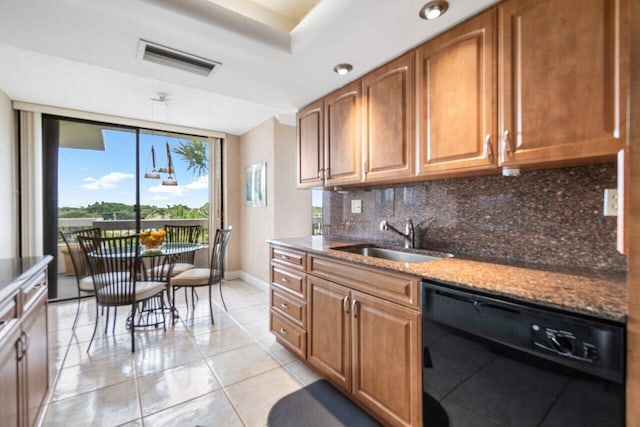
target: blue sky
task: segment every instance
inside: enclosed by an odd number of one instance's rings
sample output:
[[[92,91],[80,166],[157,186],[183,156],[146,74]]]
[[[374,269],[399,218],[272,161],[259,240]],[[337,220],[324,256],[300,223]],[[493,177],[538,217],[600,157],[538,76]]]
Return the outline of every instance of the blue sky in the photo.
[[[105,151],[69,148],[59,148],[59,167],[58,186],[59,207],[75,207],[86,206],[95,202],[117,202],[133,205],[135,201],[135,133],[111,130],[103,130]],[[180,156],[172,152],[172,158],[176,172],[175,177],[179,183],[177,187],[162,186],[161,181],[167,177],[163,173],[161,180],[156,180],[141,178],[141,204],[164,207],[168,205],[183,204],[192,207],[200,207],[208,201],[208,176],[196,178],[191,171],[187,171],[185,163]],[[165,142],[169,142],[172,149],[178,146],[182,139],[158,136],[141,133],[140,156],[140,167],[142,176],[147,169],[151,172],[150,151],[152,144],[155,148],[157,165],[158,169],[166,165],[166,155]]]

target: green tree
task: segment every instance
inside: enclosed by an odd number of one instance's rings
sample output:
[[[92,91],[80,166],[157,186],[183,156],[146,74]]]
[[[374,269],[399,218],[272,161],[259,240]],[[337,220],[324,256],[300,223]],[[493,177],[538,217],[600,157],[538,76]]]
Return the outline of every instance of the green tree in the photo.
[[[190,140],[185,142],[181,142],[179,146],[173,149],[173,152],[181,156],[183,161],[187,164],[187,170],[189,170],[197,177],[205,176],[208,171],[207,143],[203,141]]]

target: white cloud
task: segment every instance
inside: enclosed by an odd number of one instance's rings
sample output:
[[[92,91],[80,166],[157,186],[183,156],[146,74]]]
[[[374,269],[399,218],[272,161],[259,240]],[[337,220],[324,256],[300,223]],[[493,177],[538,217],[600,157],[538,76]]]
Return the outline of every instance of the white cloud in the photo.
[[[162,195],[158,194],[159,195],[154,195],[150,197],[148,197],[145,199],[152,201],[159,201],[168,200],[169,198],[169,196]]]
[[[185,188],[191,190],[195,190],[208,189],[209,187],[209,176],[208,174],[203,176],[198,177],[195,181],[193,181],[190,183],[185,185]]]
[[[127,174],[120,172],[112,172],[97,179],[90,177],[84,179],[84,181],[89,183],[82,186],[83,188],[91,190],[95,190],[110,189],[117,188],[120,182],[127,179],[133,179],[135,175],[131,174]]]
[[[157,193],[166,193],[178,196],[184,196],[186,192],[185,187],[180,185],[176,186],[164,186],[160,184],[160,185],[150,187],[148,192]]]

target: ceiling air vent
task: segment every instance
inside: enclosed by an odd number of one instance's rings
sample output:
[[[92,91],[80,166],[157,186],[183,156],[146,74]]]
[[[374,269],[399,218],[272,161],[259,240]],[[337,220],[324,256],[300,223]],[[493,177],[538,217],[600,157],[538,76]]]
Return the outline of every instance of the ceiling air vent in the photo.
[[[204,76],[208,76],[216,67],[222,65],[221,63],[194,55],[141,39],[138,48],[138,57],[145,61],[147,61]]]

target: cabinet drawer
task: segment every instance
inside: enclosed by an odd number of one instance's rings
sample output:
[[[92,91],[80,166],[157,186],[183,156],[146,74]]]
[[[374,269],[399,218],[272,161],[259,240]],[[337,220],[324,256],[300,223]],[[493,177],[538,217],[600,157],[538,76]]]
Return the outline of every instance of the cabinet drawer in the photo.
[[[306,358],[306,332],[302,329],[286,319],[278,313],[272,308],[270,312],[270,320],[271,330],[276,336],[279,342],[284,345],[290,350],[302,358]]]
[[[23,311],[27,311],[36,301],[39,297],[47,291],[47,285],[46,274],[43,272],[22,288],[22,301]]]
[[[306,301],[306,296],[305,275],[300,273],[281,268],[272,264],[271,269],[271,276],[272,284],[294,294]]]
[[[17,295],[15,295],[10,298],[0,305],[0,338],[4,333],[4,332],[10,330],[11,326],[17,323],[18,313],[17,307],[18,307],[16,300],[17,300]]]
[[[272,287],[271,290],[271,306],[273,310],[303,328],[306,328],[306,303],[298,300],[277,289]]]
[[[271,246],[271,260],[274,262],[297,270],[304,271],[306,270],[306,253],[290,249],[286,249],[279,247]]]
[[[383,270],[369,268],[354,264],[321,257],[309,256],[309,274],[332,281],[386,300],[415,308],[419,308],[419,278],[411,276],[388,272]]]

